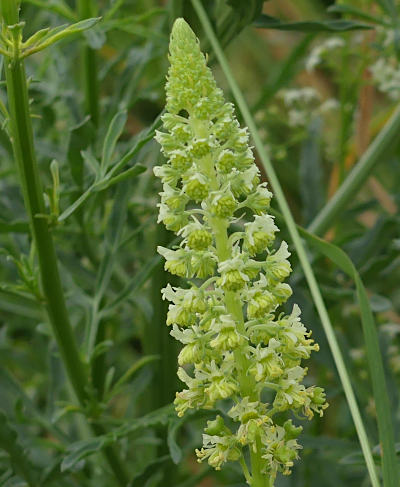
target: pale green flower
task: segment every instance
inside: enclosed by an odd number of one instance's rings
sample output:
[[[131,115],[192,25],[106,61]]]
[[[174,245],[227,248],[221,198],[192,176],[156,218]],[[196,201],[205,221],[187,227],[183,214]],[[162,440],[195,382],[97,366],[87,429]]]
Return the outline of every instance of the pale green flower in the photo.
[[[203,436],[203,448],[196,451],[200,461],[205,460],[218,470],[228,461],[245,461],[245,449],[250,450],[250,459],[257,458],[258,474],[268,475],[272,483],[278,472],[289,473],[300,447],[296,440],[301,430],[288,422],[275,421],[274,414],[290,410],[310,418],[315,413],[322,414],[326,405],[323,390],[317,387],[306,388],[301,382],[308,370],[301,366],[301,360],[318,348],[300,319],[300,309],[295,305],[291,314],[286,316],[279,307],[293,294],[290,286],[283,281],[291,272],[287,243],[282,242],[277,251],[273,246],[278,229],[272,216],[267,213],[272,195],[265,183],[260,183],[259,172],[248,144],[248,130],[240,127],[235,117],[233,105],[224,102],[222,91],[218,89],[194,34],[182,18],[175,22],[171,35],[166,112],[163,116],[164,131],[156,134],[167,162],[153,170],[163,183],[159,220],[183,239],[178,248],[170,249],[159,247],[158,251],[165,259],[165,269],[187,280],[184,289],[167,286],[163,291],[163,299],[170,301],[167,324],[172,326],[171,335],[184,345],[178,357],[178,376],[187,387],[176,396],[175,404],[179,417],[192,408],[214,409],[219,401],[225,401],[234,428],[229,427],[220,416],[208,423]],[[245,210],[249,220],[241,231],[234,231],[232,224],[241,219]],[[266,388],[273,392],[272,404],[263,403],[261,394]]]

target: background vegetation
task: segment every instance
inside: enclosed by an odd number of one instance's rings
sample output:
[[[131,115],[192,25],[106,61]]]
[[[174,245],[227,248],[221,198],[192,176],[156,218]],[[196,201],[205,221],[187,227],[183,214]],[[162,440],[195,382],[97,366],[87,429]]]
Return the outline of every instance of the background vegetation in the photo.
[[[197,33],[225,95],[235,101],[231,78],[224,77],[218,51],[190,1],[123,0],[105,1],[29,0],[21,3],[24,39],[44,28],[101,16],[102,20],[84,32],[30,56],[26,62],[35,150],[44,191],[46,219],[54,239],[68,314],[79,349],[84,384],[81,401],[77,401],[47,315],[36,246],[33,242],[10,138],[12,127],[3,68],[0,93],[1,124],[0,146],[0,486],[197,486],[244,485],[239,468],[232,464],[219,473],[196,463],[193,451],[201,442],[200,433],[208,412],[192,413],[178,420],[171,404],[179,385],[176,376],[176,344],[165,324],[166,305],[159,292],[170,281],[156,252],[156,245],[171,245],[173,236],[156,223],[159,186],[152,174],[152,167],[160,162],[159,146],[151,139],[163,108],[169,30],[175,17],[184,16]],[[264,159],[269,155],[296,223],[334,245],[329,247],[302,232],[308,244],[307,255],[319,284],[357,401],[379,479],[382,474],[381,442],[388,458],[395,448],[390,434],[399,439],[400,322],[399,263],[400,150],[397,134],[400,127],[399,5],[393,0],[370,1],[274,0],[208,0],[203,3],[256,125],[267,154],[258,161],[265,180],[273,180]],[[292,247],[292,286],[306,323],[322,350],[309,361],[309,381],[324,386],[330,405],[323,418],[303,425],[301,458],[290,477],[278,479],[277,486],[365,486],[372,485],[361,448],[346,394],[342,375],[337,374],[338,355],[332,352],[328,340],[296,250]],[[397,466],[389,463],[384,472],[384,486],[398,486]],[[277,202],[272,204],[280,223],[282,238],[293,243]],[[343,250],[355,265],[353,269],[339,249]],[[386,388],[380,372],[381,352]]]

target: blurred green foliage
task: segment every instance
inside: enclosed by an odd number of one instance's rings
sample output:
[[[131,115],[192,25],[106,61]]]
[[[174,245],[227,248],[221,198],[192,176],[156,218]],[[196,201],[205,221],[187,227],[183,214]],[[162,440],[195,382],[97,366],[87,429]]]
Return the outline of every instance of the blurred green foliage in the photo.
[[[98,453],[108,445],[115,444],[129,472],[130,486],[244,486],[239,469],[233,465],[218,473],[195,463],[193,451],[201,442],[199,435],[208,413],[192,413],[178,420],[170,404],[179,385],[175,374],[177,350],[165,324],[166,306],[159,291],[168,282],[155,247],[173,245],[172,236],[157,224],[158,185],[151,172],[160,159],[159,149],[152,137],[163,107],[169,30],[174,17],[184,15],[198,33],[204,50],[211,50],[189,1],[107,0],[92,3],[89,15],[103,20],[80,35],[51,46],[26,60],[36,150],[70,318],[90,377],[88,388],[96,398],[96,415],[108,433],[93,437],[66,379],[44,308],[35,249],[31,237],[10,142],[4,74],[0,86],[0,263],[0,486],[112,486],[116,480]],[[399,97],[399,6],[392,0],[323,2],[319,0],[246,1],[203,1],[253,113],[298,224],[308,227],[393,112]],[[396,140],[388,147],[362,187],[323,236],[349,254],[365,284],[376,319],[390,397],[395,437],[399,439],[400,329],[399,257],[400,149]],[[302,458],[290,477],[279,479],[277,486],[368,486],[368,477],[354,428],[332,358],[303,275],[293,253],[294,273],[291,284],[307,325],[322,348],[310,361],[310,383],[323,384],[331,405],[323,418],[304,425]],[[358,397],[378,467],[380,463],[375,410],[353,280],[318,253],[310,255]],[[25,21],[24,39],[41,29],[79,21],[84,13],[74,1],[22,1],[21,19]],[[209,59],[222,86],[227,88],[211,51]],[[282,238],[288,239],[283,225]]]

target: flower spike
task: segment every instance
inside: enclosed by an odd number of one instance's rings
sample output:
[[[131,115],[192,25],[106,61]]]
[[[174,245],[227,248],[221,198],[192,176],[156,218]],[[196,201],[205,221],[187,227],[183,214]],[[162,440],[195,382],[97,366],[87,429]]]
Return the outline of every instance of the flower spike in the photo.
[[[321,415],[327,406],[323,390],[318,387],[306,387],[301,383],[307,371],[300,363],[319,347],[310,338],[311,334],[300,321],[300,308],[294,304],[292,314],[285,316],[280,307],[293,294],[290,286],[283,282],[291,272],[287,243],[283,242],[277,251],[273,247],[277,227],[268,209],[272,195],[264,183],[260,183],[259,172],[248,144],[248,130],[240,126],[235,116],[233,105],[225,102],[222,91],[218,88],[194,33],[184,19],[176,19],[171,33],[166,112],[163,116],[164,131],[155,134],[167,162],[153,171],[163,182],[159,218],[167,227],[183,238],[177,249],[158,248],[160,253],[166,260],[165,269],[188,280],[186,289],[168,287],[163,290],[163,298],[170,301],[167,324],[172,326],[171,334],[185,345],[179,355],[179,377],[187,387],[176,395],[175,406],[180,417],[190,408],[214,408],[218,401],[225,401],[229,410],[226,420],[219,416],[208,423],[203,436],[203,448],[196,451],[199,461],[205,460],[218,471],[226,461],[245,461],[245,449],[250,450],[251,470],[250,484],[254,487],[272,486],[279,471],[288,475],[300,448],[297,442],[302,427],[295,427],[290,420],[275,420],[274,414],[291,411],[311,420],[315,412]],[[238,219],[244,212],[247,222],[238,231]],[[262,391],[270,390],[270,403],[263,402]],[[259,478],[269,479],[260,484]]]

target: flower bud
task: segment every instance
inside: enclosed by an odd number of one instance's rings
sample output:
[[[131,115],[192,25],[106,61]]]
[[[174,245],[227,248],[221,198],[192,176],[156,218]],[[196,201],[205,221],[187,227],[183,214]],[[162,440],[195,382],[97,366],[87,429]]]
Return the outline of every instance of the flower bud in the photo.
[[[217,161],[217,169],[222,172],[225,173],[229,173],[235,166],[235,156],[233,152],[229,150],[223,150],[220,154]]]
[[[295,450],[286,445],[282,445],[277,448],[274,453],[274,456],[278,462],[282,463],[286,466],[292,466],[293,464],[293,460],[297,459],[297,454]]]
[[[285,430],[285,438],[288,440],[295,439],[299,436],[303,429],[301,426],[296,427],[293,423],[291,419],[285,422],[283,426]]]
[[[172,168],[182,173],[188,170],[192,165],[192,160],[189,156],[186,151],[182,150],[176,150],[170,153],[170,161]]]
[[[207,426],[204,430],[205,433],[209,435],[216,436],[221,436],[225,434],[231,434],[231,431],[225,425],[224,419],[219,415],[217,415],[215,419],[216,420],[213,420],[207,421]]]
[[[250,208],[258,215],[260,215],[266,211],[269,207],[271,198],[272,198],[272,193],[265,187],[267,183],[262,183],[257,187],[256,191],[248,196],[246,202],[246,206]]]
[[[194,140],[189,148],[190,153],[193,158],[198,159],[199,159],[205,156],[209,153],[211,149],[211,145],[208,139],[204,138],[200,139],[196,139]]]
[[[263,293],[257,293],[248,304],[247,309],[247,315],[249,319],[256,318],[261,318],[275,308],[277,304],[275,297],[268,291],[264,291]]]
[[[190,233],[187,243],[190,248],[197,250],[204,250],[208,248],[212,243],[212,237],[211,233],[206,230],[199,229]]]
[[[216,216],[222,218],[227,218],[231,216],[236,209],[237,205],[236,201],[230,192],[227,194],[221,194],[214,197],[212,201],[211,208],[212,213]]]
[[[200,175],[196,175],[189,179],[189,180],[185,185],[183,189],[187,196],[191,199],[197,202],[204,200],[208,195],[208,191],[209,191],[207,183],[205,180],[205,178]]]

